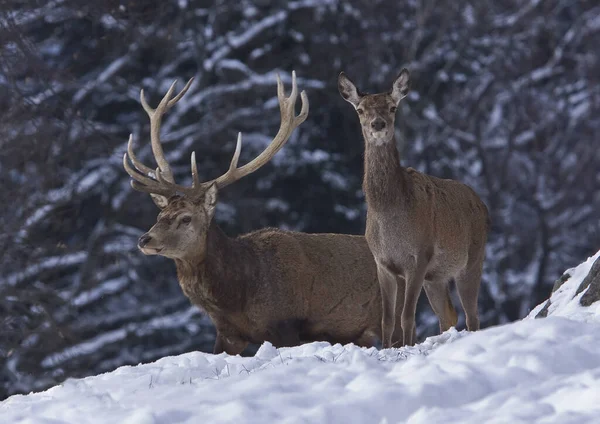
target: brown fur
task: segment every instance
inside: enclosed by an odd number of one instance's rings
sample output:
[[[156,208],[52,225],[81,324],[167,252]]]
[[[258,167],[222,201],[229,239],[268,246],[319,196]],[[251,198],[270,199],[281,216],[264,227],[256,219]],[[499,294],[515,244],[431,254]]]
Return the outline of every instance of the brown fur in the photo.
[[[349,79],[342,73],[339,78],[340,93],[358,112],[365,141],[365,171],[363,185],[368,207],[366,237],[376,262],[383,303],[382,330],[384,347],[391,347],[391,335],[397,327],[396,303],[398,298],[404,344],[413,344],[416,306],[421,287],[424,287],[432,308],[440,320],[440,330],[444,331],[457,323],[457,316],[450,297],[448,282],[454,278],[465,313],[468,330],[479,329],[477,301],[488,228],[488,213],[485,205],[471,188],[457,181],[442,179],[420,173],[413,169],[401,166],[394,133],[396,107],[409,90],[409,75],[406,69],[398,75],[390,92],[370,95],[360,93]]]
[[[264,229],[234,238],[227,237],[212,219],[216,202],[216,187],[212,186],[198,203],[183,197],[173,197],[159,215],[158,221],[152,229],[140,238],[140,249],[147,254],[159,254],[174,259],[180,284],[185,295],[210,316],[217,330],[214,353],[240,354],[249,343],[260,343],[267,340],[278,346],[293,346],[304,342],[322,340],[334,343],[354,343],[363,346],[372,346],[381,335],[381,299],[374,260],[364,237],[338,234],[309,234],[273,229]],[[189,223],[182,222],[185,216],[192,217]]]

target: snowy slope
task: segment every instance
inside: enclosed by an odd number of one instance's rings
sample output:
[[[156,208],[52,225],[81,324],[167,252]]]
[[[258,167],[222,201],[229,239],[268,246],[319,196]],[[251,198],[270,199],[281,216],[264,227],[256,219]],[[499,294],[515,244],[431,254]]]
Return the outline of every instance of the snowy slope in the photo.
[[[417,346],[383,351],[322,343],[314,343],[294,348],[276,349],[266,342],[252,359],[194,352],[134,367],[122,367],[110,373],[78,380],[71,380],[42,393],[12,396],[0,404],[0,423],[124,423],[140,424],[169,423],[393,423],[584,423],[600,422],[600,316],[596,307],[591,314],[584,311],[563,294],[563,302],[557,302],[554,308],[562,314],[542,319],[529,319],[472,333],[452,329]],[[591,259],[570,272],[572,276],[563,290],[576,285],[584,278],[592,263]]]

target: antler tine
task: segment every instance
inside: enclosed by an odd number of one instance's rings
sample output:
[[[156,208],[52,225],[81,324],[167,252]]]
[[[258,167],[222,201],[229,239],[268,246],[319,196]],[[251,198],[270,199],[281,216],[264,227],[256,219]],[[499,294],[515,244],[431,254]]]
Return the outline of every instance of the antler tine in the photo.
[[[140,101],[143,107],[150,119],[151,127],[151,145],[156,162],[159,166],[154,170],[140,162],[133,151],[133,137],[130,135],[127,147],[127,152],[124,156],[123,161],[124,168],[133,180],[131,183],[132,187],[136,190],[152,194],[155,201],[160,207],[160,202],[156,202],[156,198],[161,196],[168,197],[178,192],[185,194],[193,194],[192,188],[185,187],[175,184],[172,172],[164,156],[160,140],[160,126],[163,114],[179,101],[188,90],[195,78],[191,78],[177,95],[173,97],[175,86],[177,81],[173,82],[165,95],[160,102],[156,109],[150,107],[145,97],[144,90],[140,90]],[[195,181],[199,180],[195,169]],[[134,168],[129,164],[129,160],[133,164]]]
[[[296,75],[295,71],[292,71],[292,90],[290,94],[289,101],[292,105],[295,105],[298,89],[297,91]]]
[[[163,115],[167,111],[183,97],[190,87],[194,79],[193,76],[178,94],[172,98],[177,80],[172,83],[169,89],[156,108],[150,107],[145,97],[144,90],[140,89],[140,101],[143,107],[150,119],[151,127],[151,145],[154,156],[162,174],[164,174],[166,180],[174,184],[174,179],[173,174],[164,154],[160,139],[160,127]]]
[[[197,168],[197,164],[194,150],[191,155],[191,170],[193,179],[192,186],[193,189],[201,189],[206,187],[214,182],[214,180],[203,184],[200,182]],[[239,159],[241,151],[242,137],[242,133],[239,131],[236,146],[228,171],[229,172],[235,172]]]
[[[213,183],[215,180],[210,181],[205,183],[200,182],[197,168],[197,164],[194,150],[191,155],[191,169],[193,181],[192,186],[193,189],[202,189]],[[242,133],[239,131],[235,150],[229,167],[228,172],[235,172],[239,159],[241,151],[242,139]]]
[[[278,99],[281,105],[282,100],[285,100],[285,91],[283,83],[280,77],[279,73],[276,73],[277,89],[277,93]]]
[[[173,99],[169,100],[168,104],[167,105],[167,110],[170,108],[180,100],[186,93],[194,80],[194,77],[191,77],[188,81],[184,87]]]
[[[238,135],[235,149],[234,154],[230,163],[229,171],[234,172],[237,168],[238,163],[241,151],[242,141],[242,133],[238,131]]]
[[[135,190],[152,194],[165,196],[167,198],[176,193],[181,193],[185,195],[191,195],[195,194],[192,186],[192,188],[181,186],[166,180],[158,167],[156,170],[152,170],[147,167],[146,168],[155,175],[156,179],[141,173],[139,169],[135,169],[130,166],[127,160],[128,154],[126,153],[123,158],[123,165],[125,170],[132,177],[131,185]]]
[[[293,124],[291,125],[290,134],[298,126],[305,121],[308,115],[309,107],[308,99],[305,91],[304,90],[300,93],[301,95],[301,110],[300,114],[293,119]],[[289,98],[285,100],[286,106],[291,108],[292,110],[291,114],[294,115],[295,103],[296,103],[297,95],[296,74],[295,71],[292,71],[292,90]]]
[[[307,96],[305,91],[303,90],[301,93],[301,98],[302,106],[299,115],[294,118],[294,128],[298,127],[299,125],[305,121],[308,115],[309,109],[309,105]]]
[[[191,169],[193,181],[191,186],[195,188],[200,186],[201,184],[199,180],[198,172],[197,168],[197,164],[195,155],[195,151],[193,151],[191,155]]]
[[[140,162],[135,155],[133,151],[133,136],[131,133],[127,145],[127,155],[137,170],[146,175],[154,171],[149,167]]]
[[[291,121],[289,124],[288,134],[287,138],[283,138],[276,149],[273,154],[277,153],[287,141],[294,129],[307,119],[309,107],[308,99],[304,89],[301,93],[301,111],[299,115],[295,117],[295,105],[298,93],[296,79],[296,75],[295,71],[292,71],[292,89],[289,97],[285,98],[285,93],[278,73],[277,75],[278,83],[278,89],[281,85],[282,92],[278,94],[280,105],[280,109],[282,117],[282,124],[284,120],[284,116],[289,117]]]
[[[129,165],[127,158],[129,154],[125,153],[123,159],[123,166],[126,171],[132,178],[131,185],[135,190],[148,193],[162,195],[168,197],[173,194],[172,188],[161,185],[155,180],[145,175],[143,175]]]
[[[309,103],[305,92],[303,90],[301,94],[302,107],[300,115],[295,116],[295,104],[298,92],[295,72],[292,72],[292,89],[289,97],[285,97],[285,92],[283,84],[279,75],[277,73],[277,93],[280,106],[281,119],[279,131],[268,146],[255,159],[239,168],[237,166],[240,154],[242,141],[241,132],[238,136],[236,147],[230,166],[227,172],[218,178],[203,184],[203,186],[216,182],[218,188],[222,188],[257,170],[271,160],[274,155],[285,145],[295,128],[305,121],[309,110]]]

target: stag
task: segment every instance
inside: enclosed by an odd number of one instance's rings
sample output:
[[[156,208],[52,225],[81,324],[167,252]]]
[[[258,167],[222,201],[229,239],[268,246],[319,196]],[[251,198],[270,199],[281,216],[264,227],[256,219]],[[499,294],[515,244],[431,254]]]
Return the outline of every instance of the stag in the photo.
[[[400,310],[403,344],[414,344],[415,312],[418,298],[423,287],[430,304],[439,319],[441,332],[457,324],[457,315],[451,299],[448,283],[453,279],[465,313],[467,328],[471,331],[479,329],[479,323],[477,303],[488,230],[488,212],[486,206],[470,187],[454,180],[437,178],[402,166],[396,144],[394,128],[396,111],[400,101],[409,91],[409,72],[404,68],[396,78],[389,92],[374,94],[361,93],[343,72],[339,75],[338,86],[341,96],[354,106],[359,118],[365,145],[363,189],[367,204],[366,240],[374,256],[382,297],[382,338],[384,347],[390,347],[397,320],[397,303]]]
[[[262,153],[245,165],[238,167],[242,138],[238,133],[237,143],[229,169],[222,176],[204,183],[199,180],[195,154],[191,154],[192,187],[176,185],[170,166],[165,158],[159,137],[161,120],[164,114],[177,103],[190,87],[191,81],[173,98],[175,82],[155,110],[149,106],[142,91],[140,95],[142,105],[151,120],[151,146],[158,168],[154,170],[140,162],[134,154],[131,135],[123,162],[124,169],[132,178],[131,185],[136,190],[149,193],[160,210],[156,224],[139,239],[138,246],[145,255],[161,255],[174,260],[180,286],[191,302],[206,312],[216,327],[217,334],[213,353],[239,354],[251,343],[271,342],[276,346],[294,346],[304,342],[321,340],[370,346],[380,338],[381,302],[374,259],[363,236],[331,234],[309,234],[271,229],[264,229],[234,238],[228,237],[213,219],[219,190],[261,168],[283,147],[292,133],[307,117],[309,105],[305,91],[301,93],[302,108],[299,116],[294,116],[297,93],[296,77],[293,72],[291,95],[286,98],[282,81],[277,75],[277,89],[281,119],[279,131]]]

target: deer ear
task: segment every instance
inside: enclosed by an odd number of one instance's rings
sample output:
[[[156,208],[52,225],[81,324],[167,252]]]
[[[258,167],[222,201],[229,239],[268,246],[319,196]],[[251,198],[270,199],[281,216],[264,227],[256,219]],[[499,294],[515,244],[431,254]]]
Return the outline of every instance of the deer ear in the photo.
[[[390,93],[394,101],[397,103],[408,94],[410,87],[410,76],[409,71],[404,67],[400,72],[396,78],[393,83],[392,89]]]
[[[163,209],[168,205],[168,200],[165,196],[154,194],[150,194],[151,197],[154,202],[158,207],[158,208],[162,210]]]
[[[214,183],[206,190],[204,197],[204,205],[205,209],[210,217],[212,217],[217,203],[217,195],[218,191],[216,183]]]
[[[357,89],[354,83],[348,78],[344,72],[340,72],[338,79],[338,89],[342,97],[356,108],[362,96]]]

